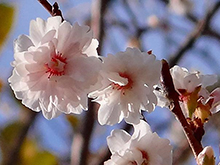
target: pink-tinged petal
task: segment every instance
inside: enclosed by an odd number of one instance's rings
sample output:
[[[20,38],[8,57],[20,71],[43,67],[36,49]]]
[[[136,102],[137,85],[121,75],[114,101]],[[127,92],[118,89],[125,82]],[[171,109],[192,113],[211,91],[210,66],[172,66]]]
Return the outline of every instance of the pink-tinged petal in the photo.
[[[60,26],[62,22],[62,18],[59,16],[53,16],[55,17],[50,17],[47,19],[46,30],[45,29],[46,32],[53,29],[57,30]]]
[[[27,51],[30,46],[33,46],[33,44],[31,40],[28,36],[24,35],[22,35],[18,37],[14,42],[14,51],[15,53],[20,52]]]
[[[40,44],[44,44],[51,41],[53,38],[56,32],[56,30],[52,30],[48,32],[42,37],[42,38],[40,42],[42,43]]]
[[[48,112],[49,111],[43,110],[42,109],[43,116],[48,120],[50,120],[57,117],[62,113],[55,108],[53,110]]]
[[[113,130],[111,133],[111,135],[107,137],[107,143],[111,152],[112,153],[122,150],[124,145],[126,145],[126,143],[130,140],[131,136],[126,132],[123,130]]]
[[[38,17],[36,21],[34,20],[33,19],[30,23],[30,29],[29,34],[30,32],[30,37],[32,40],[32,41],[36,47],[39,43],[40,43],[41,39],[44,34],[42,34],[45,29],[45,21],[39,18]],[[38,25],[42,24],[41,25],[41,26]]]
[[[218,76],[216,75],[201,75],[202,81],[201,83],[203,87],[206,87],[212,85],[218,81]]]
[[[196,74],[192,74],[185,76],[183,80],[183,81],[185,88],[182,89],[187,89],[187,91],[191,93],[192,92],[194,91],[196,87],[198,87],[202,80],[197,78]]]
[[[220,109],[220,88],[216,88],[213,92],[212,90],[212,93],[209,95],[214,98],[214,100],[212,104],[211,112],[212,114],[217,113]]]
[[[124,77],[122,77],[118,74],[120,73],[114,72],[110,73],[109,72],[108,79],[112,82],[119,85],[120,86],[124,86],[128,84],[128,79]]]
[[[26,105],[26,106],[34,111],[39,112],[41,109],[40,110],[39,105],[40,107],[38,99],[41,95],[41,92],[35,92],[34,96],[33,98],[33,93],[29,92],[28,94],[27,92],[27,97],[26,97],[22,100],[22,104]]]
[[[46,70],[45,66],[37,63],[32,63],[34,64],[27,64],[26,63],[25,68],[29,73],[30,75],[30,73],[43,72],[44,72],[45,74]]]
[[[124,118],[127,123],[132,124],[137,124],[141,121],[139,120],[143,117],[139,114],[141,113],[131,112],[129,112],[127,117]]]
[[[64,53],[65,55],[66,51],[66,50],[70,45],[67,44],[70,43],[68,44],[72,43],[69,41],[71,40],[73,36],[70,36],[72,28],[71,24],[67,22],[63,22],[59,28],[58,31],[58,41],[59,41],[57,45],[57,49],[58,51]]]
[[[27,76],[29,73],[26,68],[24,63],[21,63],[17,65],[16,68],[17,74],[23,77],[23,76]]]
[[[118,104],[114,104],[114,102],[111,104],[106,106],[102,106],[99,108],[98,115],[98,120],[101,125],[105,125],[105,124],[109,125],[113,125],[121,121],[121,116],[120,118],[121,114],[120,107]]]
[[[132,136],[133,139],[138,138],[138,139],[144,136],[149,132],[151,132],[151,128],[150,128],[149,124],[142,120],[140,120],[139,124],[135,124],[133,125],[134,127],[134,132]]]
[[[93,56],[98,57],[98,54],[96,49],[98,48],[99,43],[97,39],[92,39],[92,40],[89,46],[88,47],[84,47],[83,50],[83,54],[86,54],[88,56]]]
[[[9,82],[11,87],[13,90],[18,92],[27,90],[29,89],[26,83],[21,81],[21,78],[18,74],[16,70],[13,70],[12,76],[8,79]],[[20,97],[19,99],[21,99]]]
[[[109,161],[105,161],[104,164],[105,165],[118,165],[112,160],[107,160]]]

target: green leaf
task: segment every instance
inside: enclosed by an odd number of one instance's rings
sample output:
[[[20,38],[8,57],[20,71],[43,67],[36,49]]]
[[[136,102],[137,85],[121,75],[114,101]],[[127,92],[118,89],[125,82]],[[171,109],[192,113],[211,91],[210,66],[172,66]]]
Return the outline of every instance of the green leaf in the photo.
[[[78,129],[79,123],[80,122],[78,118],[76,116],[70,115],[66,115],[66,118],[67,120],[70,124],[74,131],[76,131]]]
[[[4,3],[0,3],[0,21],[1,19],[0,26],[0,50],[7,37],[11,29],[13,24],[15,11],[14,7]]]
[[[197,102],[198,98],[198,94],[201,89],[201,86],[197,86],[199,87],[196,87],[194,91],[190,94],[187,102],[187,106],[189,114],[189,117],[192,118],[192,116],[195,111],[198,104]]]
[[[47,151],[42,150],[38,147],[37,142],[29,139],[26,139],[26,140],[22,146],[20,154],[20,163],[17,165],[57,165],[57,159],[54,155]]]
[[[55,165],[59,164],[57,162],[57,158],[53,155],[50,153],[46,151],[44,151],[39,153],[35,156],[35,160],[33,160],[32,165]]]

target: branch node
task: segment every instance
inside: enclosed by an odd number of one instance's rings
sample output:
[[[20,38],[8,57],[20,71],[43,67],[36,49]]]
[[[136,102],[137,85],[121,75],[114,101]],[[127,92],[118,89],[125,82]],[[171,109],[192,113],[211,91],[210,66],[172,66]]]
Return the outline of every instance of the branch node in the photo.
[[[54,3],[52,7],[51,4],[46,0],[38,0],[51,15],[52,16],[59,16],[63,19],[61,20],[64,21],[64,18],[63,18],[61,10],[60,11],[59,6],[57,2]]]

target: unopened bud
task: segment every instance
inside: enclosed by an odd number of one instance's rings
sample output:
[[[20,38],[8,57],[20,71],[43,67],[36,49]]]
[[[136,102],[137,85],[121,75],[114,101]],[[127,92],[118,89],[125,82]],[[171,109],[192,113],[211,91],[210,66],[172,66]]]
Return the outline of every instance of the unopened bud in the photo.
[[[197,158],[197,164],[200,165],[215,165],[215,161],[214,152],[211,146],[208,146],[204,148],[202,152],[201,151]]]

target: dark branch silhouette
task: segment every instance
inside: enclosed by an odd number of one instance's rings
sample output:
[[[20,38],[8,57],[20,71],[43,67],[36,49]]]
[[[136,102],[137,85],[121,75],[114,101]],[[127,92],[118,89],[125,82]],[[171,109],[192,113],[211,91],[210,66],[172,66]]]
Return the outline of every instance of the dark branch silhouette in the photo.
[[[208,34],[205,32],[210,29],[210,22],[215,13],[217,12],[220,6],[220,2],[217,2],[208,12],[203,20],[199,21],[192,32],[187,36],[185,41],[183,43],[177,50],[177,52],[170,56],[172,57],[167,61],[169,61],[170,67],[174,66],[183,56],[187,51],[193,47],[198,38],[204,34]]]
[[[62,15],[62,12],[60,10],[57,2],[54,3],[53,6],[46,0],[38,0],[51,15],[52,16],[61,16],[63,22],[64,19]]]

